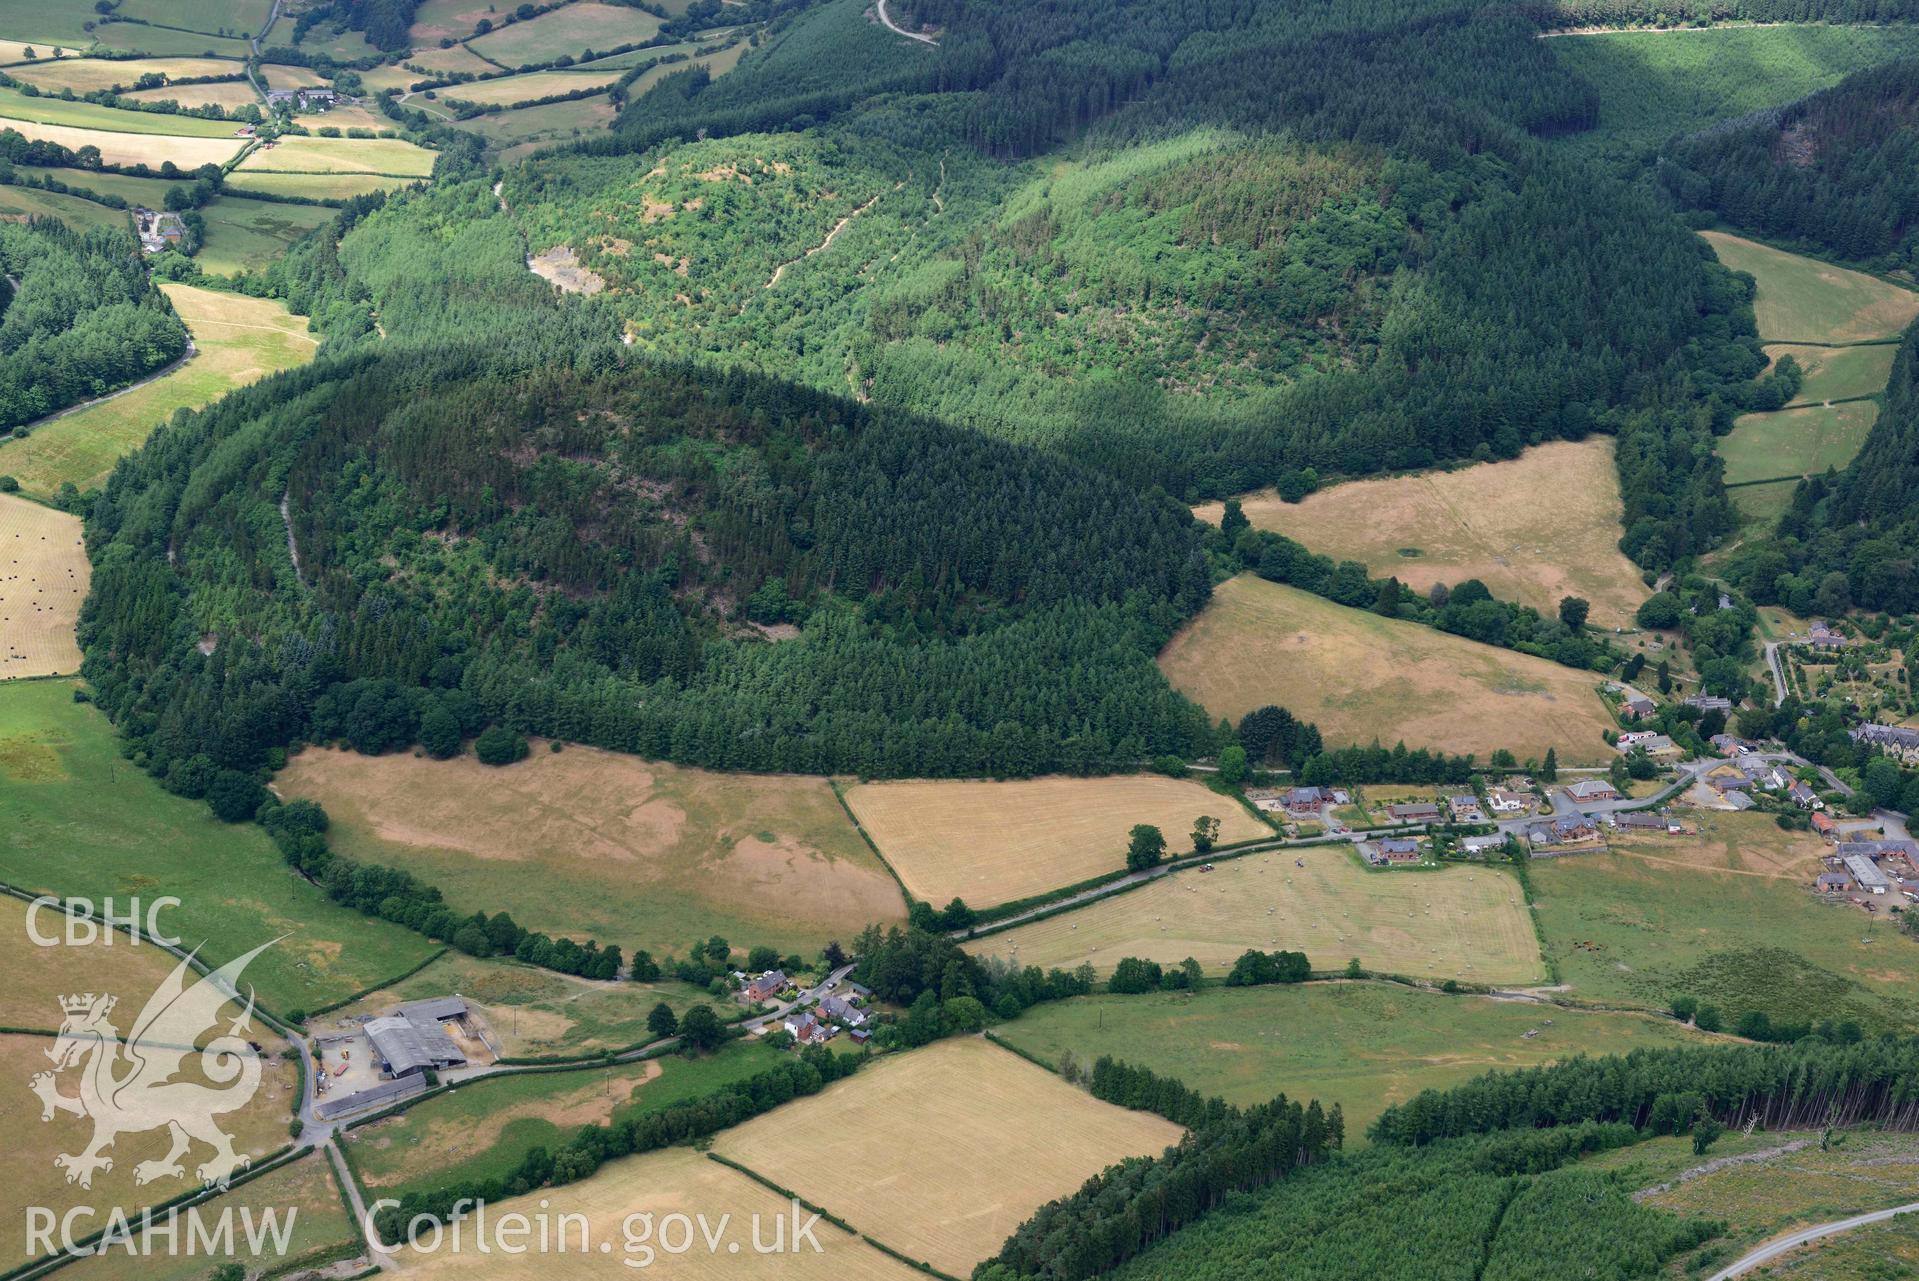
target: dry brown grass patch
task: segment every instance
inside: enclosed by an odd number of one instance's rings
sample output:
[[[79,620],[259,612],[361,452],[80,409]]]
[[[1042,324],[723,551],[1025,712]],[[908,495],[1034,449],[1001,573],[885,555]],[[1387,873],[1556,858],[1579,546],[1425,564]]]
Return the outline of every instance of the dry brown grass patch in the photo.
[[[79,518],[8,494],[0,494],[0,680],[77,672],[81,659],[74,628],[90,583],[90,566],[84,549]]]

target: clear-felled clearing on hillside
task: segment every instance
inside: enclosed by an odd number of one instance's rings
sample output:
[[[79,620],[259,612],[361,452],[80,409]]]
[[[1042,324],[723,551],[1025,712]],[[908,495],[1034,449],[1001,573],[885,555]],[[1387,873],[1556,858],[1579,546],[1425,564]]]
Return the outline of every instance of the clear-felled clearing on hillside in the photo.
[[[967,945],[969,951],[1051,969],[1088,963],[1108,974],[1122,957],[1134,956],[1173,966],[1191,955],[1214,977],[1222,977],[1245,950],[1303,950],[1316,969],[1337,970],[1353,957],[1370,970],[1422,978],[1513,984],[1543,981],[1539,945],[1516,879],[1498,868],[1451,866],[1429,871],[1364,869],[1350,846],[1340,845],[1254,854],[1219,862],[1211,873],[1190,868],[1039,921],[991,934]]]
[[[55,1164],[56,1155],[84,1153],[94,1132],[93,1120],[61,1111],[49,1122],[42,1122],[43,1103],[27,1084],[51,1067],[47,1053],[54,1042],[45,1036],[0,1034],[0,1076],[10,1087],[0,1091],[0,1131],[9,1137],[0,1147],[0,1182],[14,1206],[95,1207],[94,1227],[103,1227],[111,1206],[128,1210],[161,1202],[202,1186],[194,1168],[214,1156],[212,1147],[198,1141],[182,1160],[182,1175],[137,1183],[138,1166],[165,1158],[171,1145],[169,1131],[156,1120],[154,1128],[119,1133],[107,1154],[112,1168],[94,1172],[89,1189],[68,1181],[67,1172]],[[220,1128],[232,1139],[235,1151],[256,1159],[283,1146],[298,1097],[298,1065],[278,1057],[283,1044],[256,1018],[245,1036],[262,1043],[259,1089],[244,1106],[219,1117]],[[45,1251],[28,1252],[28,1216],[17,1212],[0,1217],[0,1258],[21,1262]],[[151,992],[125,991],[108,1020],[126,1036]],[[173,1079],[214,1089],[233,1088],[206,1073],[200,1054],[188,1054]],[[59,1093],[77,1098],[91,1054],[85,1054],[80,1065],[55,1077]],[[99,993],[98,983],[79,990]]]
[[[90,581],[90,565],[85,554],[80,518],[9,494],[0,493],[0,680],[78,672],[81,657],[74,630]]]
[[[1439,581],[1452,585],[1476,577],[1500,598],[1527,604],[1550,617],[1564,595],[1587,598],[1596,625],[1626,625],[1649,592],[1637,568],[1618,548],[1622,510],[1612,438],[1597,437],[1581,442],[1558,442],[1530,448],[1516,459],[1439,472],[1350,482],[1314,493],[1299,503],[1286,503],[1269,489],[1242,498],[1243,512],[1255,527],[1285,534],[1320,554],[1360,561],[1376,576],[1392,576],[1423,592]],[[1212,502],[1195,510],[1200,519],[1217,526],[1222,507]]]
[[[281,1265],[297,1276],[305,1267],[362,1257],[362,1238],[345,1207],[327,1157],[314,1152],[232,1190],[203,1211],[210,1217],[234,1208],[236,1250],[187,1251],[182,1234],[180,1249],[169,1253],[163,1238],[156,1238],[152,1248],[110,1249],[67,1266],[62,1281],[204,1281],[219,1264],[230,1259],[254,1272]],[[273,1212],[291,1228],[285,1254],[254,1254],[246,1245],[243,1215],[250,1210],[256,1224]]]
[[[403,867],[440,888],[462,910],[508,911],[525,928],[663,954],[718,933],[740,947],[762,944],[810,953],[831,937],[850,940],[867,923],[903,920],[904,906],[897,885],[871,853],[823,778],[713,773],[582,747],[554,753],[541,741],[527,760],[502,770],[483,765],[470,755],[450,761],[310,749],[294,759],[276,782],[283,795],[319,800],[333,818],[332,844],[348,856]]]
[[[573,0],[558,9],[512,25],[502,25],[495,16],[495,30],[470,42],[469,49],[504,67],[515,68],[551,62],[565,55],[579,57],[586,49],[605,50],[650,39],[658,34],[663,21],[639,9],[591,0]]]
[[[1856,1018],[1870,1030],[1919,1028],[1919,950],[1880,914],[1871,916],[1851,904],[1818,902],[1810,890],[1816,837],[1779,833],[1764,815],[1687,814],[1710,829],[1698,837],[1653,837],[1612,842],[1617,852],[1534,863],[1533,873],[1538,912],[1549,949],[1574,997],[1662,1007],[1675,995],[1689,994],[1719,1007],[1728,1021],[1753,1008],[1780,1022]]]
[[[1156,1155],[1182,1137],[1182,1129],[1149,1112],[1131,1112],[1097,1100],[1064,1080],[980,1038],[959,1038],[880,1060],[828,1089],[717,1135],[713,1150],[842,1218],[858,1230],[911,1258],[960,1277],[997,1251],[1014,1229],[1044,1203],[1075,1191],[1084,1180],[1126,1157]]]
[[[1584,1054],[1624,1053],[1642,1047],[1657,1048],[1704,1039],[1675,1021],[1649,1016],[1568,1010],[1474,996],[1451,997],[1388,983],[1339,982],[1127,996],[1097,996],[1037,1006],[995,1031],[1000,1038],[1057,1065],[1068,1050],[1083,1064],[1105,1054],[1176,1077],[1198,1090],[1244,1106],[1264,1102],[1277,1093],[1343,1107],[1349,1144],[1355,1142],[1380,1111],[1425,1089],[1455,1086],[1483,1072],[1531,1066]]]
[[[436,153],[401,139],[381,139],[327,138],[313,136],[284,138],[272,145],[258,147],[242,161],[235,175],[255,173],[374,174],[407,177],[427,177],[432,171]]]
[[[745,1278],[777,1277],[781,1281],[910,1281],[925,1275],[821,1219],[811,1230],[821,1249],[794,1240],[790,1199],[687,1147],[675,1147],[607,1163],[586,1180],[516,1198],[488,1203],[489,1221],[512,1214],[585,1217],[587,1241],[609,1243],[614,1252],[604,1255],[577,1248],[578,1226],[568,1226],[568,1251],[529,1249],[510,1255],[495,1249],[482,1259],[475,1244],[479,1234],[468,1231],[457,1247],[449,1240],[436,1252],[418,1257],[402,1256],[405,1277],[429,1281],[571,1281],[607,1281],[657,1273],[681,1281],[741,1281]],[[712,1230],[723,1232],[717,1251],[695,1238],[693,1248],[677,1254],[664,1252],[657,1234],[625,1253],[625,1228],[636,1214],[655,1226],[676,1213],[688,1219],[700,1214]],[[753,1252],[751,1223],[759,1221],[762,1246],[771,1246],[778,1230],[781,1252],[765,1255]]]
[[[1727,233],[1701,232],[1725,266],[1752,274],[1757,282],[1754,304],[1759,338],[1769,343],[1816,343],[1839,344],[1896,338],[1919,313],[1919,294],[1869,276]]]
[[[958,895],[975,907],[986,907],[1046,892],[1123,868],[1130,827],[1141,822],[1161,827],[1172,855],[1190,852],[1190,834],[1198,816],[1212,816],[1220,821],[1219,844],[1229,844],[1273,835],[1273,829],[1249,815],[1238,802],[1193,781],[1145,775],[1105,778],[1051,778],[1015,781],[906,781],[855,785],[845,789],[846,802],[913,896],[940,905]]]
[[[1614,726],[1597,693],[1598,676],[1412,623],[1338,605],[1306,592],[1245,574],[1218,586],[1210,603],[1161,651],[1160,666],[1174,686],[1203,705],[1212,716],[1234,719],[1262,705],[1275,704],[1319,725],[1329,744],[1397,743],[1486,757],[1503,746],[1525,761],[1554,748],[1562,765],[1595,763],[1610,755],[1601,733]]]
[[[95,899],[174,896],[181,906],[162,911],[164,926],[215,965],[285,934],[249,967],[245,980],[257,987],[261,1002],[281,1014],[339,1001],[418,966],[437,946],[417,934],[335,905],[322,890],[294,874],[259,827],[222,824],[202,802],[174,796],[119,755],[119,738],[98,708],[74,702],[71,681],[49,680],[0,684],[0,881],[32,891]]]
[[[172,283],[160,284],[191,335],[197,352],[186,364],[153,381],[35,428],[28,438],[0,441],[0,474],[13,474],[27,492],[52,496],[67,481],[84,490],[102,485],[117,459],[142,444],[151,431],[179,408],[202,408],[230,390],[311,361],[318,341],[306,333],[306,318],[290,315],[280,302]]]
[[[356,1019],[376,1017],[400,1003],[457,992],[482,1013],[505,1057],[576,1055],[627,1048],[653,1039],[645,1017],[662,1000],[680,1014],[696,1003],[714,1003],[710,992],[679,981],[645,982],[587,980],[507,959],[477,959],[450,949],[419,972],[347,1006],[315,1019],[316,1030],[343,1026]]]

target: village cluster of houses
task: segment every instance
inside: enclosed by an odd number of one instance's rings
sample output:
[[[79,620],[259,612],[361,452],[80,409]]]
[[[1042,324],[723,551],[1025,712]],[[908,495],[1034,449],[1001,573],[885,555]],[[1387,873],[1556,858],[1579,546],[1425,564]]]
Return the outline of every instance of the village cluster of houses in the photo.
[[[1473,792],[1465,791],[1434,799],[1417,799],[1386,805],[1384,819],[1394,824],[1415,824],[1439,822],[1449,816],[1454,822],[1473,823],[1486,821],[1488,809],[1500,816],[1523,814],[1531,808],[1535,798],[1528,792],[1496,787],[1489,789],[1485,802]],[[1258,802],[1263,809],[1283,811],[1295,819],[1318,819],[1327,809],[1351,804],[1349,792],[1339,788],[1293,787]]]
[[[867,1006],[871,995],[870,990],[856,983],[849,982],[837,992],[828,995],[811,1008],[790,1010],[781,1025],[798,1046],[823,1043],[844,1032],[856,1043],[865,1043],[871,1036]],[[751,1005],[774,999],[791,999],[797,995],[797,984],[782,971],[775,969],[752,975],[735,972],[742,1000]]]
[[[1872,895],[1885,895],[1895,888],[1908,899],[1919,903],[1919,843],[1908,839],[1868,839],[1836,842],[1833,852],[1824,859],[1826,869],[1815,878],[1815,888],[1823,894],[1844,894],[1856,889]]]

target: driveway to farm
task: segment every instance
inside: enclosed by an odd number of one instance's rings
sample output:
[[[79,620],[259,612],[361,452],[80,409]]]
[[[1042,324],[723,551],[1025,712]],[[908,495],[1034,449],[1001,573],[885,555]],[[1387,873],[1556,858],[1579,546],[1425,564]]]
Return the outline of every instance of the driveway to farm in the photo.
[[[1754,1250],[1712,1276],[1708,1281],[1728,1281],[1807,1243],[1919,1210],[1919,1201],[1805,1229]]]
[[[1766,643],[1764,650],[1766,659],[1775,687],[1775,706],[1782,705],[1788,692],[1779,655],[1781,642],[1773,641]]]

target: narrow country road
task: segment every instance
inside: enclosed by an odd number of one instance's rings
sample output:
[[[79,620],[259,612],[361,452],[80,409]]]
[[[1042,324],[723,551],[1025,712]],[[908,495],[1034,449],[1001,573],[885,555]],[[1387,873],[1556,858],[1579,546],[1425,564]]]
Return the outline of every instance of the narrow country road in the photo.
[[[877,15],[881,23],[889,30],[902,36],[936,47],[939,42],[934,38],[922,33],[907,30],[897,25],[888,14],[886,0],[875,0]]]
[[[1712,1276],[1708,1281],[1728,1281],[1807,1243],[1860,1227],[1884,1221],[1903,1214],[1919,1211],[1919,1201],[1805,1229],[1754,1250]]]
[[[90,408],[133,392],[175,372],[192,360],[197,354],[197,347],[190,332],[185,353],[176,361],[135,382],[111,392],[61,409],[21,426],[29,432]],[[16,428],[16,434],[22,429]]]
[[[1782,705],[1786,698],[1787,688],[1782,666],[1779,656],[1780,642],[1766,642],[1765,649],[1765,656],[1775,687],[1775,706]]]

